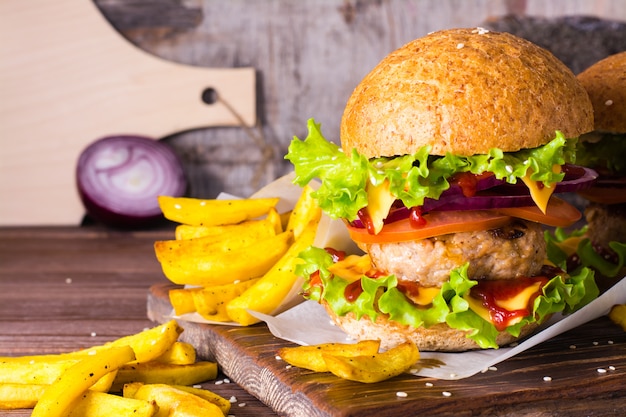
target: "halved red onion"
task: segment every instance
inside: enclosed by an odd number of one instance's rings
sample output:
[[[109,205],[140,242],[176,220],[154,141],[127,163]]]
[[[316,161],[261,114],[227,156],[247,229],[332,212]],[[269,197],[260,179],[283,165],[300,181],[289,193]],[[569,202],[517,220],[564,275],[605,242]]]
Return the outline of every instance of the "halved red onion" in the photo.
[[[80,155],[76,169],[76,182],[80,197],[89,215],[98,221],[108,226],[124,228],[141,228],[152,225],[163,218],[157,199],[158,195],[182,196],[186,189],[187,183],[181,162],[173,150],[166,144],[147,137],[135,135],[106,136],[90,144]]]

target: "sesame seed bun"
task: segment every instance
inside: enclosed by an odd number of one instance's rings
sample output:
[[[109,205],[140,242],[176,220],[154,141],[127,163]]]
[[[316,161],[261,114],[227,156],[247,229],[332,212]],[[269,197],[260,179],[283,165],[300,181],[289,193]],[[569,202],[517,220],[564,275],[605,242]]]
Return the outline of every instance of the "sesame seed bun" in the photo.
[[[356,340],[381,340],[381,349],[386,350],[407,341],[412,341],[422,351],[435,351],[458,352],[481,349],[479,345],[467,336],[468,332],[452,328],[444,323],[439,323],[427,328],[423,327],[417,328],[400,324],[390,320],[381,314],[374,322],[365,316],[357,320],[353,312],[342,316],[337,315],[324,303],[325,308],[331,318],[347,335]],[[517,341],[537,330],[540,324],[532,323],[522,327],[518,338],[506,332],[500,332],[496,338],[497,346],[505,346]]]
[[[480,29],[455,29],[436,32],[408,43],[385,57],[358,85],[349,99],[342,118],[340,133],[342,147],[347,153],[354,149],[367,157],[391,156],[415,153],[425,145],[432,145],[431,155],[443,155],[448,152],[458,155],[486,154],[492,147],[510,151],[541,146],[555,137],[555,131],[560,130],[567,138],[576,137],[593,129],[593,110],[587,94],[572,72],[548,51],[530,42],[507,33],[491,32]]]
[[[615,133],[626,133],[626,51],[608,57],[596,63],[578,75],[578,79],[587,91],[594,109],[595,130],[602,132]]]

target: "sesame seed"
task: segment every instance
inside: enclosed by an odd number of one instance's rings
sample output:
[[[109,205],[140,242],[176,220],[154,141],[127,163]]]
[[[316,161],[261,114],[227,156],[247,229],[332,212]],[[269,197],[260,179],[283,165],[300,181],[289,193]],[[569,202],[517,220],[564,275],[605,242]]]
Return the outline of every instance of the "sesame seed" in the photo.
[[[513,171],[513,167],[509,165],[507,165],[506,164],[505,169],[508,173],[512,173]]]
[[[593,343],[594,346],[598,346],[599,342],[595,341]]]
[[[576,349],[576,345],[570,345],[569,348],[572,349]]]
[[[489,33],[489,30],[486,29],[481,27],[478,27],[472,31],[472,33],[476,33],[480,35],[487,34],[485,33]]]
[[[278,355],[276,355],[275,358],[277,360],[282,360],[282,358]]]
[[[544,376],[543,379],[543,381],[548,382],[552,381],[552,378],[549,376]]]
[[[224,378],[224,383],[231,383],[230,379],[226,378]]]
[[[178,210],[182,209],[181,205],[180,204],[176,204],[175,203],[174,208]]]
[[[246,403],[239,403],[238,406],[241,407],[245,407],[246,405]]]
[[[608,369],[612,371],[616,370],[615,366],[611,366],[613,365],[609,366]]]
[[[91,332],[90,336],[91,334],[91,337],[95,337],[97,335],[96,332]]]
[[[496,371],[498,370],[496,366],[490,366],[488,369],[491,371]]]
[[[429,382],[427,382],[426,381],[425,386],[429,387],[433,387],[433,383]]]
[[[235,403],[237,402],[237,398],[235,396],[231,396],[229,400],[230,403]]]
[[[442,394],[444,397],[448,397],[452,396],[451,392],[445,391],[443,391]]]
[[[405,398],[409,395],[405,392],[401,391],[397,392],[396,395],[398,397]]]
[[[601,374],[607,373],[607,370],[603,368],[599,368],[598,367],[597,372]]]
[[[464,43],[458,43],[456,47],[457,49],[461,49],[465,46]]]
[[[71,284],[72,282],[72,278],[66,278],[65,281],[66,284]]]
[[[213,384],[218,385],[224,384],[223,383],[224,381],[222,380],[218,380]]]
[[[450,373],[450,378],[456,378],[457,376],[457,374],[455,373]]]
[[[293,367],[291,365],[287,365],[286,364],[285,369],[290,369]]]
[[[612,100],[608,99],[610,100],[606,100],[604,104],[607,106],[611,106],[613,104],[613,100]]]
[[[197,385],[193,385],[192,387],[197,389],[201,389],[203,387],[199,384],[195,384]]]
[[[610,339],[607,343],[610,345],[612,345],[614,342],[611,340]]]

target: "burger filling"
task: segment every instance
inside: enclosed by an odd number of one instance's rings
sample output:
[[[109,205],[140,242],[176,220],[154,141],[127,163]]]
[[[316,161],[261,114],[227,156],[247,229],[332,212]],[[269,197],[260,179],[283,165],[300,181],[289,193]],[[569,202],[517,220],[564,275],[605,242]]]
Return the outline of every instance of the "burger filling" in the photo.
[[[388,319],[404,325],[427,328],[438,323],[446,323],[449,327],[468,332],[468,336],[482,348],[498,348],[496,341],[499,332],[505,331],[517,337],[524,326],[530,323],[541,322],[555,312],[568,313],[584,305],[597,296],[598,291],[590,271],[570,277],[559,268],[544,267],[539,275],[506,280],[474,280],[468,276],[468,263],[451,270],[449,279],[439,287],[427,287],[413,281],[400,280],[396,275],[389,275],[372,268],[369,255],[351,255],[344,258],[333,251],[311,247],[301,254],[305,262],[298,267],[298,273],[308,278],[304,286],[304,294],[306,298],[324,303],[340,317],[351,312],[359,319],[369,319],[375,321],[380,314]]]

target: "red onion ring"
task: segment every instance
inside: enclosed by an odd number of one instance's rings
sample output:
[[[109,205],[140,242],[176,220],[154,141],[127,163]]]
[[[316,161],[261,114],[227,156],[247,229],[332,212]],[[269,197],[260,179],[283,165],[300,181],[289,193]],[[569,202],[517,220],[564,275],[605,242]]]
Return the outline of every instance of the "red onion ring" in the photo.
[[[187,184],[182,165],[178,157],[168,145],[148,137],[133,135],[106,136],[90,144],[80,155],[76,169],[76,181],[79,194],[89,216],[108,226],[123,228],[144,228],[164,219],[157,199],[158,195],[182,196],[186,190]]]

